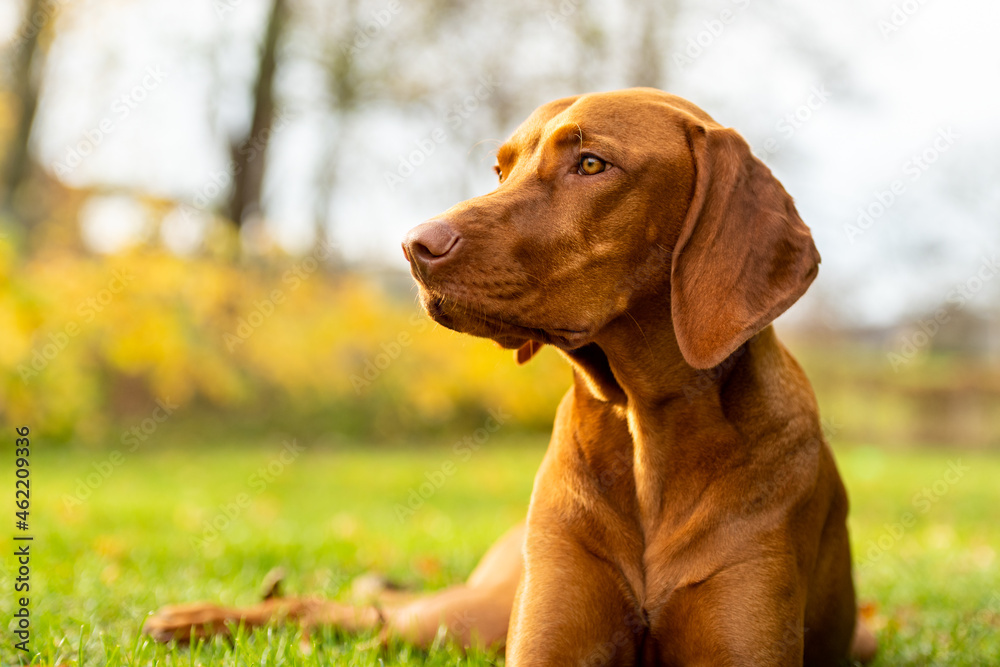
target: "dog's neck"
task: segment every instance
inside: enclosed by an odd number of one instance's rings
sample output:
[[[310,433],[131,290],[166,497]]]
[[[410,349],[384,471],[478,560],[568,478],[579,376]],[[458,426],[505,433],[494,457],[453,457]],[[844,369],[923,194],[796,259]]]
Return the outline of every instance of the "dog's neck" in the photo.
[[[746,350],[746,343],[716,367],[702,370],[694,368],[686,362],[681,352],[668,315],[654,313],[650,316],[626,314],[615,318],[597,334],[593,343],[566,353],[589,391],[598,399],[642,413],[652,413],[664,408],[676,410],[678,401],[689,404],[707,401],[717,404],[721,387]],[[766,331],[770,338],[770,327]]]
[[[734,439],[740,438],[725,417],[723,395],[726,382],[735,367],[742,362],[748,344],[740,348],[717,368],[697,370],[684,361],[670,323],[655,322],[656,312],[644,317],[638,314],[619,317],[602,330],[591,345],[567,353],[576,370],[577,396],[582,391],[617,408],[613,413],[625,420],[632,437],[636,496],[644,525],[653,526],[660,522],[667,482],[674,488],[679,478],[695,486],[687,492],[697,493],[697,485],[710,479],[699,480],[700,461],[734,454]],[[582,423],[578,428],[599,427]]]

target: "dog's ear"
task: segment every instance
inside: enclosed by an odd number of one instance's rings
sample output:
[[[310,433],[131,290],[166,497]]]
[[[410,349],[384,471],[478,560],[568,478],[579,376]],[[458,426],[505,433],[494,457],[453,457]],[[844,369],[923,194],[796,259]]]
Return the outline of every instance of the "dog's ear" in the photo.
[[[515,359],[518,365],[522,365],[526,363],[537,354],[540,349],[542,348],[543,344],[533,340],[529,340],[520,346],[515,352]]]
[[[753,156],[745,140],[733,130],[692,124],[688,133],[695,171],[695,191],[675,247],[671,267],[671,315],[680,350],[691,367],[705,369],[719,364],[795,302],[804,293],[817,274],[820,259],[808,229],[797,214],[792,199],[763,163]]]

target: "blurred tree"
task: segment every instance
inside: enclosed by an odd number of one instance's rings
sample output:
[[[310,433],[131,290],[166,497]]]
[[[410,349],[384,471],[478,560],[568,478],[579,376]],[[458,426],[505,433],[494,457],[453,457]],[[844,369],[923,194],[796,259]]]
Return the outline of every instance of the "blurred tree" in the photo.
[[[665,54],[671,53],[673,29],[679,8],[679,0],[643,0],[637,9],[634,20],[638,21],[636,32],[635,48],[631,58],[631,70],[629,74],[629,85],[651,87],[665,89],[668,85],[663,66],[668,62]]]
[[[36,165],[29,150],[29,142],[38,104],[43,53],[40,43],[40,36],[52,17],[53,5],[42,0],[29,0],[25,5],[25,12],[21,27],[11,45],[11,89],[16,107],[16,124],[7,152],[3,175],[3,209],[12,214],[16,211],[16,198],[20,188],[28,179]],[[13,215],[14,219],[24,220],[23,216]]]
[[[444,25],[450,25],[461,12],[474,9],[469,4],[448,0],[428,0],[403,6],[399,0],[388,0],[378,5],[366,5],[358,0],[303,3],[296,6],[292,57],[320,68],[323,84],[319,101],[322,110],[319,158],[314,171],[313,214],[316,244],[323,244],[335,225],[332,213],[334,197],[338,195],[340,171],[346,163],[339,158],[360,112],[381,106],[407,111],[418,111],[429,106],[428,93],[436,87],[423,75],[409,76],[406,65],[413,62],[416,54],[423,54],[442,45],[439,29]],[[393,39],[389,33],[402,14],[409,14],[404,20],[420,28],[406,34],[404,39]]]
[[[277,52],[288,18],[287,0],[272,0],[271,8],[260,53],[258,71],[253,92],[253,110],[252,119],[246,134],[230,146],[233,169],[233,185],[230,194],[228,216],[239,229],[249,216],[260,212],[262,191],[266,164],[266,153],[275,116],[274,77],[277,64]]]
[[[306,34],[304,43],[309,44],[308,37],[319,38],[318,43],[310,47],[324,73],[323,105],[325,114],[322,122],[320,157],[314,175],[313,219],[316,246],[326,245],[332,229],[331,194],[337,189],[340,161],[335,158],[342,139],[347,132],[362,95],[362,82],[354,65],[354,58],[357,48],[353,43],[356,38],[350,29],[357,24],[358,0],[346,0],[339,6],[324,2],[301,13],[302,23],[301,28]],[[333,39],[327,39],[328,32],[333,32]]]

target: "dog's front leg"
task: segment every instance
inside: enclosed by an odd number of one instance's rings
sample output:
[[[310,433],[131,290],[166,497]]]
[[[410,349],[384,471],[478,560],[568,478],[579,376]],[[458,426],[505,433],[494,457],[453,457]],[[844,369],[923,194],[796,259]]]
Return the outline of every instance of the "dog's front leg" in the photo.
[[[514,667],[553,665],[636,665],[640,659],[647,632],[645,618],[621,570],[594,551],[557,517],[549,517],[533,508],[534,515],[530,518],[525,553],[525,572],[515,600],[508,639],[507,666]],[[532,531],[532,521],[538,518],[538,530]]]

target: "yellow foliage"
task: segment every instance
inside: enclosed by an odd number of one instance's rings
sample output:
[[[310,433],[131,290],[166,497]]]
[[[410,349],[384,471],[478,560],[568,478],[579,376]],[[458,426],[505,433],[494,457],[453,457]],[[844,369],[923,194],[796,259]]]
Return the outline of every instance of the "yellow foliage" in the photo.
[[[69,438],[99,439],[126,413],[148,414],[158,399],[180,406],[243,410],[268,409],[277,396],[286,405],[335,408],[371,419],[373,432],[391,432],[399,427],[439,426],[461,413],[476,414],[499,408],[519,422],[542,427],[550,422],[554,407],[571,380],[565,364],[549,351],[522,369],[515,366],[511,351],[443,329],[421,313],[410,293],[395,300],[370,281],[346,274],[331,274],[313,257],[246,268],[210,258],[183,259],[161,251],[145,250],[101,258],[54,250],[18,262],[0,239],[0,407],[8,421],[33,425],[38,431]]]

